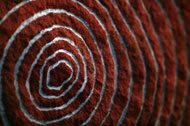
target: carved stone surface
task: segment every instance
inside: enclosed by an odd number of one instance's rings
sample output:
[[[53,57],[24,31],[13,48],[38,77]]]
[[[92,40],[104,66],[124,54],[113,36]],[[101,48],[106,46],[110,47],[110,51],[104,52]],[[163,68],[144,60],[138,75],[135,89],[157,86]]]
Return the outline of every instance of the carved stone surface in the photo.
[[[55,126],[74,126],[83,125],[94,126],[98,125],[113,126],[119,125],[126,126],[168,126],[190,126],[190,23],[190,0],[24,0],[0,0],[0,110],[0,125],[5,126],[36,126],[40,125]]]

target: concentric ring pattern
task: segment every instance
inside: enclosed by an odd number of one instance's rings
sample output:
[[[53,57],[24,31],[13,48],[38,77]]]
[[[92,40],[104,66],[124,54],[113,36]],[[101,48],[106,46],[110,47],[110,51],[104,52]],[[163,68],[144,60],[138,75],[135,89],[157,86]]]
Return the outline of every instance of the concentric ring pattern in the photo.
[[[6,126],[36,126],[40,125],[55,126],[72,126],[83,125],[94,126],[98,125],[113,126],[154,126],[186,126],[190,125],[189,116],[190,118],[190,82],[189,74],[190,62],[189,58],[190,50],[190,1],[186,0],[40,0],[12,1],[1,0],[0,5],[1,9],[0,32],[0,115],[1,119],[0,124]]]

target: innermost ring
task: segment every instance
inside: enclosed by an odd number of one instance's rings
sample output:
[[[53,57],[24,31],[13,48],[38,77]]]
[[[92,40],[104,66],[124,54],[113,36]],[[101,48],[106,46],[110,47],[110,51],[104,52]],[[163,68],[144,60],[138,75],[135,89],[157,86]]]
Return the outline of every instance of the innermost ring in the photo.
[[[46,84],[48,88],[53,89],[58,89],[63,86],[69,81],[70,81],[73,75],[73,69],[71,65],[68,61],[65,60],[61,60],[56,63],[52,65],[48,68],[47,77]]]

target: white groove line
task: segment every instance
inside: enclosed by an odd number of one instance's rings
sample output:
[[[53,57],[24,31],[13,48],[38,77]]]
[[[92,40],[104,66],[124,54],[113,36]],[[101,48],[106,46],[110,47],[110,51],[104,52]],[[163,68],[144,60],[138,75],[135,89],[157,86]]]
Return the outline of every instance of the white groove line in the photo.
[[[101,59],[103,63],[104,71],[104,79],[103,86],[101,92],[100,98],[96,106],[95,107],[95,108],[87,120],[80,125],[85,125],[91,120],[100,104],[103,96],[105,87],[106,85],[105,86],[106,74],[106,69],[104,63],[105,65],[104,60],[102,54],[99,47],[97,43],[96,37],[95,37],[93,33],[92,35],[92,31],[89,27],[90,34],[91,32],[93,39],[94,37],[95,43],[98,49],[100,54],[101,54]],[[112,45],[110,41],[110,36],[108,36],[108,34],[106,30],[98,17],[98,16],[87,7],[79,2],[75,0],[71,0],[77,3],[87,10],[88,10],[88,12],[94,16],[97,20],[102,28],[106,32],[106,36],[108,39],[108,44],[111,50],[111,53],[114,59],[114,65],[114,67],[115,65],[114,70],[117,76],[117,69],[116,71],[117,65],[117,60],[115,60],[116,59],[115,52],[113,49]],[[88,24],[87,26],[89,26]]]
[[[132,10],[134,12],[135,16],[135,17],[137,20],[140,26],[140,28],[141,28],[146,41],[150,49],[152,56],[154,60],[155,65],[156,77],[156,81],[155,90],[157,89],[158,75],[158,65],[157,61],[158,62],[156,57],[154,53],[152,45],[151,46],[150,41],[147,36],[148,36],[147,32],[145,32],[142,22],[137,14],[135,10],[128,0],[126,0],[126,2]],[[145,96],[143,99],[143,103],[142,103],[143,105],[141,106],[141,110],[137,118],[135,126],[136,125],[137,125],[138,122],[141,116],[144,106],[144,100]],[[147,83],[146,85],[145,83],[143,96],[147,95],[146,94]],[[154,101],[156,93],[157,92],[154,92],[154,96],[153,101]],[[115,2],[114,3],[115,5]]]
[[[156,94],[157,87],[158,83],[158,61],[153,50],[153,47],[150,41],[147,36],[148,36],[147,32],[145,32],[144,27],[141,20],[140,19],[136,12],[134,8],[130,3],[131,2],[127,2],[133,11],[136,16],[136,20],[137,19],[144,34],[145,38],[145,40],[146,40],[149,47],[151,51],[151,53],[155,62],[154,61],[155,65],[156,69],[155,67],[156,75],[156,81],[155,90],[153,96],[153,102],[154,102]],[[137,118],[135,126],[136,126],[139,121],[141,116],[142,116],[143,108],[144,110],[144,105],[145,101],[143,99],[143,105],[141,106],[141,110]],[[144,96],[146,96],[147,83],[146,85],[145,83],[144,92]],[[153,106],[152,107],[153,109]]]
[[[190,92],[188,92],[188,90],[190,87],[190,74],[189,67],[190,61],[189,63],[190,59],[190,54],[188,52],[188,46],[187,37],[186,33],[187,33],[185,29],[184,21],[181,15],[181,14],[180,10],[181,11],[177,5],[176,0],[172,0],[173,3],[176,8],[178,15],[177,15],[182,26],[184,36],[185,46],[186,51],[184,52],[186,52],[186,56],[188,64],[187,77],[187,87],[186,87],[184,99],[182,105],[181,112],[180,116],[181,115],[179,120],[178,122],[178,126],[181,126],[182,125],[183,117],[184,119],[184,114],[186,107],[188,99],[188,95]]]
[[[110,15],[109,14],[108,10],[104,7],[102,5],[98,0],[97,3],[101,5],[104,10],[105,10],[109,17],[111,22],[112,22],[114,28],[115,28],[117,35],[118,33],[119,39],[120,39],[123,46],[125,50],[126,54],[126,56],[128,56],[127,51],[126,45],[125,45],[123,37],[121,37],[121,36],[116,28],[115,24],[114,24],[112,19]],[[114,93],[113,92],[111,103],[109,108],[108,111],[107,115],[105,117],[103,121],[102,119],[101,126],[102,126],[108,117],[112,108],[112,104],[114,104],[113,101],[114,103],[114,98],[116,94],[117,88],[115,88]],[[133,78],[132,80],[131,78],[133,77],[131,76],[130,80],[130,84],[129,88],[131,88],[128,90],[132,89]],[[131,66],[130,59],[129,62],[129,68],[131,73],[132,73],[132,69],[131,70],[132,67]],[[117,83],[117,80],[114,82]],[[127,58],[129,59],[129,57]]]
[[[114,84],[115,82],[115,88],[114,93],[116,93],[117,85],[117,75],[118,77],[117,73],[118,75],[117,67],[118,69],[117,62],[117,61],[114,49],[113,48],[113,44],[112,46],[110,39],[111,41],[110,36],[107,31],[104,27],[104,26],[99,18],[91,9],[79,2],[75,0],[72,0],[75,2],[79,4],[83,7],[89,11],[89,13],[93,15],[97,20],[102,28],[102,30],[103,28],[105,32],[108,39],[108,43],[111,50],[111,53],[113,57],[114,61],[114,69],[116,76],[115,76],[116,78]],[[96,111],[99,106],[103,96],[105,86],[105,82],[104,80],[103,89],[102,87],[100,98],[94,110],[89,117],[82,125],[86,125],[94,115]],[[105,78],[106,76],[106,69],[104,65],[104,72],[105,70],[104,75]],[[101,58],[102,60],[104,59],[102,58]],[[113,98],[112,101],[113,103]]]
[[[132,36],[135,40],[135,41],[137,44],[138,48],[141,53],[140,52],[141,58],[142,59],[145,69],[144,67],[145,73],[145,79],[146,77],[143,88],[144,91],[146,83],[147,77],[146,71],[146,67],[145,63],[146,64],[144,60],[144,56],[141,54],[143,54],[140,48],[137,40],[135,36],[135,34],[133,30],[130,26],[127,21],[122,14],[119,9],[114,0],[112,0],[114,6],[114,8],[115,6],[118,11],[125,24],[125,25],[128,29],[130,32]],[[129,104],[131,100],[132,94],[132,88],[133,84],[132,83],[130,87],[132,87],[128,89],[130,90],[129,93],[129,99],[122,113],[122,115],[121,115],[119,120],[118,121],[117,126],[120,126],[125,118],[128,110]],[[143,97],[142,101],[144,101],[144,95],[141,97]],[[110,15],[109,12],[108,14],[110,17],[112,21],[112,19]],[[104,7],[107,11],[108,12],[108,10]],[[153,56],[153,52],[151,52],[152,54]],[[113,24],[113,21],[112,22]]]
[[[0,20],[0,25],[13,13],[16,11],[22,6],[32,1],[36,1],[34,0],[29,0],[21,2],[18,4],[13,8],[9,11],[8,12],[3,18],[3,19]]]
[[[1,73],[2,74],[1,72],[2,68],[1,63],[0,64],[0,112],[2,119],[4,125],[7,126],[9,125],[9,123],[6,117],[4,110],[4,106],[2,102],[2,90],[1,92],[2,88],[2,82],[1,81],[2,77]],[[2,18],[4,19],[0,20],[0,27],[1,25],[10,15],[16,11],[22,6],[30,2],[31,1],[35,1],[33,0],[27,0],[29,1],[24,1],[20,3],[14,7],[9,11],[8,10],[8,14],[7,12],[6,15]],[[2,59],[1,57],[0,63],[1,61]]]
[[[49,43],[44,46],[40,51],[40,52],[35,60],[32,65],[29,72],[29,76],[27,77],[26,86],[29,93],[30,97],[34,104],[37,108],[38,109],[42,111],[59,110],[65,108],[75,100],[78,96],[79,95],[77,95],[71,99],[65,104],[64,105],[52,108],[50,107],[43,107],[43,108],[36,103],[30,92],[29,80],[32,72],[32,70],[37,62],[39,58],[45,49],[49,46],[50,46],[60,40],[64,40],[68,42],[69,39],[65,38],[58,37],[56,38]],[[19,71],[20,65],[21,67],[21,62],[17,62],[15,70],[15,81],[17,93],[19,97],[19,99],[21,99],[20,96],[18,86],[18,82],[17,84],[18,77],[17,75]],[[71,57],[73,57],[73,55],[67,51],[63,49],[62,50],[58,50],[53,56],[48,57],[48,60],[45,61],[47,62],[50,58],[54,57],[57,53],[62,52],[66,53],[68,55],[70,54]],[[20,57],[18,61],[23,61],[21,60],[25,57],[24,56],[27,52],[25,49],[24,52],[21,57]],[[55,98],[52,95],[52,97],[50,96],[45,97],[51,99]],[[40,80],[40,89],[43,89],[42,88],[42,84]],[[87,79],[85,79],[86,81],[84,83],[83,88],[85,87]],[[61,94],[60,96],[56,96],[56,98],[58,98],[62,96]],[[86,72],[86,66],[85,68],[85,74]],[[73,81],[72,86],[74,83]],[[42,75],[42,73],[39,74]],[[77,81],[77,79],[74,80]],[[30,44],[32,43],[31,41]],[[86,73],[85,76],[86,78]],[[39,90],[39,91],[40,92],[41,90]]]
[[[130,6],[135,14],[137,19],[138,20],[145,35],[146,40],[150,43],[147,44],[149,44],[151,48],[151,52],[153,49],[153,47],[150,41],[150,39],[148,39],[147,35],[148,36],[147,32],[145,32],[144,27],[141,20],[140,19],[134,8],[131,4],[130,2],[127,2]],[[156,83],[155,87],[156,85],[155,90],[153,98],[153,105],[155,100],[157,90],[158,82],[158,74],[157,74],[156,78]],[[152,52],[152,53],[153,57],[156,62],[155,61],[156,65],[155,63],[156,67],[156,74],[157,72],[158,73],[158,68],[159,64],[158,66],[158,60],[153,52],[155,51]],[[138,122],[142,113],[142,110],[141,113],[140,113],[135,125],[137,125]],[[153,106],[152,104],[152,110],[153,108],[154,104]]]
[[[11,43],[11,41],[13,41],[15,36],[18,34],[18,29],[17,30],[13,35],[9,41],[5,49],[6,50],[10,47]],[[66,117],[66,118],[70,118],[71,116],[72,115],[78,112],[84,105],[88,100],[90,98],[91,94],[88,98],[87,100],[86,98],[86,100],[80,107],[77,111],[73,112]],[[7,54],[7,52],[5,52],[2,58],[0,66],[2,68],[3,63]],[[23,29],[25,25],[27,25],[29,21],[27,23],[27,21],[23,23],[19,28],[20,29],[22,30]],[[42,13],[38,13],[38,16],[34,17],[34,21],[36,18],[37,17],[40,15],[43,16],[44,15],[43,11]],[[85,22],[84,24],[88,27],[89,26],[85,24],[87,23],[85,21],[80,18],[78,19],[81,20],[84,22]],[[53,123],[49,121],[50,122],[44,122],[40,124],[42,124]],[[49,12],[47,11],[52,9],[47,9],[46,12]],[[63,9],[62,12],[65,12]],[[59,13],[59,11],[56,12]],[[72,15],[71,12],[70,15]],[[103,26],[102,28],[104,29]],[[35,120],[30,120],[33,121]],[[40,123],[39,121],[38,123]],[[92,95],[92,92],[91,93]]]
[[[46,85],[48,88],[57,90],[59,87],[63,87],[68,81],[70,81],[73,75],[73,68],[71,64],[66,60],[61,60],[56,63],[52,65],[48,68],[47,74]],[[50,77],[51,79],[50,73],[53,69],[57,68],[60,64],[65,64],[71,71],[71,73],[69,77],[67,79],[66,77],[66,81],[65,79],[60,86],[55,86],[50,83]]]
[[[12,38],[14,41],[14,35],[16,36],[16,35],[19,31],[19,30],[21,31],[24,27],[25,26],[23,25],[27,25],[28,21],[26,21],[22,24],[25,24],[20,26],[20,29],[18,28],[17,30],[12,37],[11,37],[10,41]],[[39,16],[41,15],[40,14],[44,15],[42,14],[45,14],[43,12],[41,13],[37,13],[39,14],[38,16]],[[37,16],[36,16],[34,16],[34,18],[35,20]],[[32,20],[29,20],[30,23]],[[7,53],[6,51],[4,54]],[[10,46],[10,45],[11,44],[7,45]],[[30,19],[32,19],[31,17]],[[84,89],[84,86],[83,87]]]
[[[81,3],[79,3],[90,11],[88,12],[91,12],[94,16],[95,14],[95,16],[99,23],[103,28],[106,33],[106,35],[108,39],[108,43],[110,47],[112,55],[113,55],[114,63],[114,69],[116,76],[115,74],[115,78],[114,81],[115,79],[114,84],[114,90],[111,101],[111,104],[108,110],[108,112],[105,118],[107,118],[110,113],[112,106],[112,105],[114,102],[114,98],[116,94],[117,90],[117,81],[118,77],[117,79],[118,75],[118,69],[117,60],[113,45],[111,43],[111,39],[109,34],[105,28],[102,26],[104,26],[99,18],[95,13],[96,12],[92,12],[92,10],[88,7],[87,7]],[[99,102],[101,102],[102,96],[102,95],[101,96]],[[97,2],[101,5],[101,4],[98,0]],[[103,89],[101,92],[101,95],[102,93],[103,94],[102,91],[104,91]],[[97,104],[97,108],[99,105],[100,104]],[[101,125],[103,124],[102,122]]]
[[[71,53],[66,50],[62,51],[59,51],[57,52],[53,55],[48,57],[45,61],[41,69],[40,70],[40,82],[39,80],[40,84],[40,95],[41,95],[45,98],[50,98],[48,99],[55,98],[59,98],[63,96],[71,89],[78,79],[79,72],[80,70],[79,64],[75,56]],[[52,95],[51,97],[45,94],[42,90],[42,85],[43,71],[45,67],[45,66],[49,60],[53,58],[57,53],[60,53],[58,52],[63,52],[65,53],[74,59],[75,63],[76,62],[78,70],[76,79],[74,81],[69,87],[69,88],[66,89],[66,92],[64,92],[60,95],[58,96],[54,96]],[[30,67],[29,75],[27,79],[27,83],[29,83],[29,81],[32,71],[34,67],[37,62],[37,61],[42,54],[45,49],[53,44],[57,41],[62,40],[66,40],[64,41],[69,42],[71,45],[75,47],[79,53],[79,54],[83,59],[84,64],[85,68],[84,66],[85,76],[85,80],[87,79],[86,74],[87,76],[86,71],[86,62],[79,49],[77,45],[76,47],[74,44],[71,44],[72,43],[74,43],[71,40],[67,38],[57,37],[53,40],[53,41],[49,43],[41,49],[40,53],[37,56],[37,57],[32,65],[31,69]],[[59,87],[62,88],[62,87],[63,86]]]
[[[168,119],[168,125],[171,120],[172,115],[174,110],[175,101],[176,101],[177,86],[178,82],[177,84],[178,80],[178,75],[177,77],[178,69],[178,61],[177,54],[176,45],[176,41],[174,37],[174,34],[171,28],[172,28],[171,23],[166,12],[162,6],[160,2],[160,0],[155,0],[155,1],[159,6],[163,13],[168,23],[168,27],[170,32],[172,36],[172,40],[174,49],[175,60],[176,58],[175,62],[176,60],[176,67],[175,65],[176,69],[175,78],[175,82],[174,86],[175,86],[172,99],[171,111]]]
[[[8,17],[8,16],[7,15],[7,17]]]
[[[172,98],[172,102],[170,115],[171,117],[171,113],[173,112],[174,103],[175,99],[176,96],[174,95],[176,95],[177,87],[177,79],[178,81],[177,76],[178,67],[177,66],[178,66],[178,62],[176,54],[176,47],[175,49],[176,45],[176,42],[173,36],[173,33],[171,29],[172,25],[171,27],[171,22],[169,20],[167,15],[162,6],[159,2],[160,1],[156,0],[155,1],[158,5],[160,8],[166,19],[168,24],[168,28],[170,32],[172,37],[172,41],[174,50],[174,55],[176,60],[174,61],[176,61],[176,65],[175,64],[176,69],[175,78],[174,91],[173,95],[174,94]],[[162,106],[161,111],[161,112],[156,123],[156,126],[160,125],[160,119],[163,108]],[[164,103],[165,96],[164,94],[163,105]]]
[[[142,5],[145,11],[146,11],[146,15],[147,14],[149,19],[151,23],[150,24],[153,28],[154,32],[157,37],[158,41],[159,40],[162,51],[163,57],[165,53],[165,50],[162,48],[164,47],[162,38],[160,36],[156,30],[155,31],[155,26],[154,25],[151,17],[148,11],[148,10],[144,4],[144,0],[142,0]],[[164,81],[162,95],[161,101],[161,105],[157,119],[159,117],[161,110],[161,109],[163,105],[163,98],[165,94],[166,84],[166,77],[167,79],[165,64],[166,64],[165,60],[165,56],[163,59],[164,63],[163,68],[164,66]],[[152,115],[153,110],[154,112],[154,108],[149,116],[149,121],[151,117]],[[153,104],[153,109],[155,105],[155,101]]]
[[[104,66],[104,72],[105,70],[104,75],[104,79],[103,86],[101,92],[100,98],[93,111],[87,120],[82,123],[81,126],[83,126],[87,124],[93,117],[101,102],[104,92],[106,85],[105,86],[106,78],[106,69],[104,64]],[[79,2],[75,0],[72,0],[75,2],[79,4],[84,7],[84,8],[89,10],[90,12],[91,10],[91,13],[96,14],[94,13],[92,11],[92,10],[86,6]],[[101,59],[103,63],[104,63],[104,60],[102,56],[101,55]],[[99,19],[97,16],[97,15],[94,16]],[[97,46],[97,43],[96,44]]]
[[[0,65],[0,67],[2,63],[3,64],[2,62]],[[4,114],[3,112],[2,116]],[[4,57],[6,56],[5,54]],[[1,70],[0,73],[1,75]],[[94,35],[93,37],[95,37]],[[103,28],[103,27],[102,26],[102,28]],[[92,32],[91,31],[91,33],[92,33]],[[95,40],[96,40],[96,39],[95,38]],[[9,47],[9,46],[8,45],[8,47]],[[99,49],[99,48],[98,47],[98,49]],[[4,115],[4,117],[5,117],[5,116]],[[8,124],[8,123],[7,122],[7,124]]]
[[[27,78],[27,79],[27,88],[29,92],[31,98],[33,102],[39,110],[45,110],[43,111],[53,110],[57,110],[62,109],[66,107],[74,101],[82,91],[82,89],[84,89],[87,79],[85,79],[85,83],[82,87],[78,92],[76,96],[73,98],[69,100],[70,101],[65,104],[61,106],[53,108],[39,108],[41,107],[36,104],[35,103],[32,97],[31,96],[29,89],[29,83],[28,81],[30,77]],[[48,43],[50,47],[50,44],[52,44],[57,41],[62,39],[62,40],[71,41],[71,40],[64,38],[56,37],[58,38],[55,38],[52,42]],[[46,121],[41,121],[45,124],[48,124],[54,122],[55,122],[60,119],[56,119],[58,120]],[[69,114],[63,117],[63,118],[61,119],[70,117],[72,116],[72,112],[70,116]],[[32,39],[31,42],[28,44],[31,44],[32,43],[36,41],[35,37],[36,38],[35,36],[33,40],[35,41],[32,42]],[[40,54],[42,54],[42,53],[44,49],[44,48],[42,49]],[[57,28],[58,26],[54,27],[49,28],[49,29],[53,28]],[[27,116],[31,118],[31,115],[28,116],[27,114]],[[29,76],[31,75],[30,71],[29,73]],[[85,76],[85,78],[87,78],[86,74]],[[41,122],[37,122],[40,124],[41,124]],[[32,45],[27,46],[29,47]],[[23,52],[27,53],[26,51]],[[46,31],[48,31],[47,28]],[[73,43],[72,41],[71,45]],[[26,54],[22,53],[24,54],[23,56]],[[85,61],[85,59],[82,60]],[[22,106],[23,108],[25,107],[23,106]],[[41,33],[43,33],[42,31]],[[67,51],[66,53],[68,53]],[[32,68],[34,67],[30,67]],[[31,70],[33,69],[29,69]],[[86,69],[85,72],[86,73]],[[26,111],[25,113],[27,113]],[[22,59],[22,56],[21,57]],[[17,90],[18,92],[18,89]]]
[[[57,96],[49,96],[44,93],[42,89],[41,91],[42,87],[40,87],[40,94],[44,97],[47,98],[59,98],[63,96],[69,91],[70,91],[70,90],[76,82],[78,78],[78,74],[79,72],[78,71],[77,76],[76,80],[72,83],[73,84],[69,86],[61,95]],[[89,48],[88,48],[80,34],[71,28],[67,27],[68,26],[55,25],[50,28],[50,29],[55,27],[56,28],[63,28],[71,30],[71,31],[81,39],[87,48],[91,56],[91,58],[93,58],[91,52],[89,50]],[[43,70],[45,66],[45,65],[47,62],[47,60],[45,60],[45,64],[43,65],[41,71],[40,69],[40,86],[42,85],[42,79],[43,77],[41,75],[43,75]],[[80,53],[79,53],[81,57],[82,57],[84,58],[81,53],[78,47],[79,46],[75,46],[74,44],[74,43],[70,45],[73,45],[76,49],[77,47],[77,49]],[[57,89],[59,90],[64,86],[62,86]],[[83,62],[86,68],[86,62]],[[79,65],[77,61],[77,63],[77,68]],[[71,40],[66,39],[69,41]],[[51,58],[50,56],[48,59],[48,61],[50,57]],[[75,57],[73,56],[72,56],[73,58]],[[85,75],[86,77],[86,72]],[[79,70],[80,72],[80,69]]]
[[[39,92],[42,97],[50,99],[59,98],[65,95],[74,85],[78,79],[79,74],[80,70],[80,67],[78,62],[75,56],[71,53],[66,50],[62,49],[61,49],[57,51],[46,59],[44,64],[43,65],[40,70],[40,78],[39,82],[40,86]],[[69,87],[69,90],[67,87],[66,91],[65,91],[60,95],[58,96],[54,95],[50,95],[50,96],[43,92],[42,87],[42,81],[43,75],[43,71],[48,61],[52,59],[58,54],[60,53],[64,53],[70,56],[74,61],[77,65],[77,74],[75,79]],[[31,73],[32,71],[32,70],[34,66],[33,67],[31,67]],[[31,77],[28,77],[28,81],[29,79]],[[36,62],[38,60],[37,58]],[[33,64],[35,65],[37,63]]]
[[[17,76],[16,76],[19,71],[19,68],[21,64],[20,60],[21,62],[24,58],[24,57],[27,53],[29,49],[32,45],[37,40],[44,34],[47,32],[52,30],[56,28],[68,28],[64,26],[54,25],[53,26],[44,30],[43,30],[30,41],[28,46],[25,49],[22,55],[22,57],[21,55],[18,61],[20,62],[17,62],[15,72],[15,76],[16,80],[17,80]],[[29,76],[27,78],[27,83],[26,81],[28,91],[30,95],[30,96],[34,103],[37,107],[38,108],[40,109],[41,107],[37,105],[35,101],[30,93],[29,81],[32,71],[32,70],[37,62],[39,58],[42,54],[45,49],[50,46],[56,42],[60,40],[66,40],[66,42],[72,43],[74,43],[69,40],[70,39],[58,37],[56,38],[51,42],[45,45],[40,51],[40,52],[37,56],[37,57],[33,63],[31,67],[29,72]],[[40,95],[45,96],[43,97],[51,99],[54,98],[58,98],[65,95],[66,93],[67,92],[63,92],[60,96],[48,96],[43,94],[42,89],[42,81],[41,83],[42,75],[41,77],[42,73],[42,69],[40,71]],[[66,53],[67,54],[74,59],[75,63],[77,63],[77,67],[79,70],[79,65],[74,55],[73,55],[67,51],[61,50],[63,51],[59,51],[57,52],[52,56],[48,57],[48,60],[47,58],[45,63],[46,65],[46,63],[50,58],[54,57],[57,53],[62,52]],[[70,87],[70,88],[66,90],[68,92],[72,87],[74,85],[78,78],[78,74],[80,73],[77,73],[77,77]],[[73,44],[70,45],[72,45],[76,48],[78,48],[78,47]],[[80,50],[78,49],[80,55],[83,55],[80,52]],[[58,108],[54,108],[56,109],[60,109],[60,107],[56,107]],[[42,68],[45,67],[45,65],[44,64]],[[71,103],[72,99],[70,102],[67,103]],[[83,60],[85,61],[84,58]],[[86,74],[86,69],[85,72]],[[16,82],[17,85],[17,81]],[[47,110],[46,108],[45,110]]]

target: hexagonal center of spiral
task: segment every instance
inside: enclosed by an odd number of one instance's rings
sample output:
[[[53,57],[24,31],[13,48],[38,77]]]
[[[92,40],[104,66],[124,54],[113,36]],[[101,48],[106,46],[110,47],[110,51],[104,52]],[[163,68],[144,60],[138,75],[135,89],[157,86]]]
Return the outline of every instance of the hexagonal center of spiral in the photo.
[[[63,62],[58,62],[50,66],[48,70],[47,79],[47,86],[51,88],[59,88],[61,87],[71,79],[73,74],[72,66],[66,62],[62,61]]]

